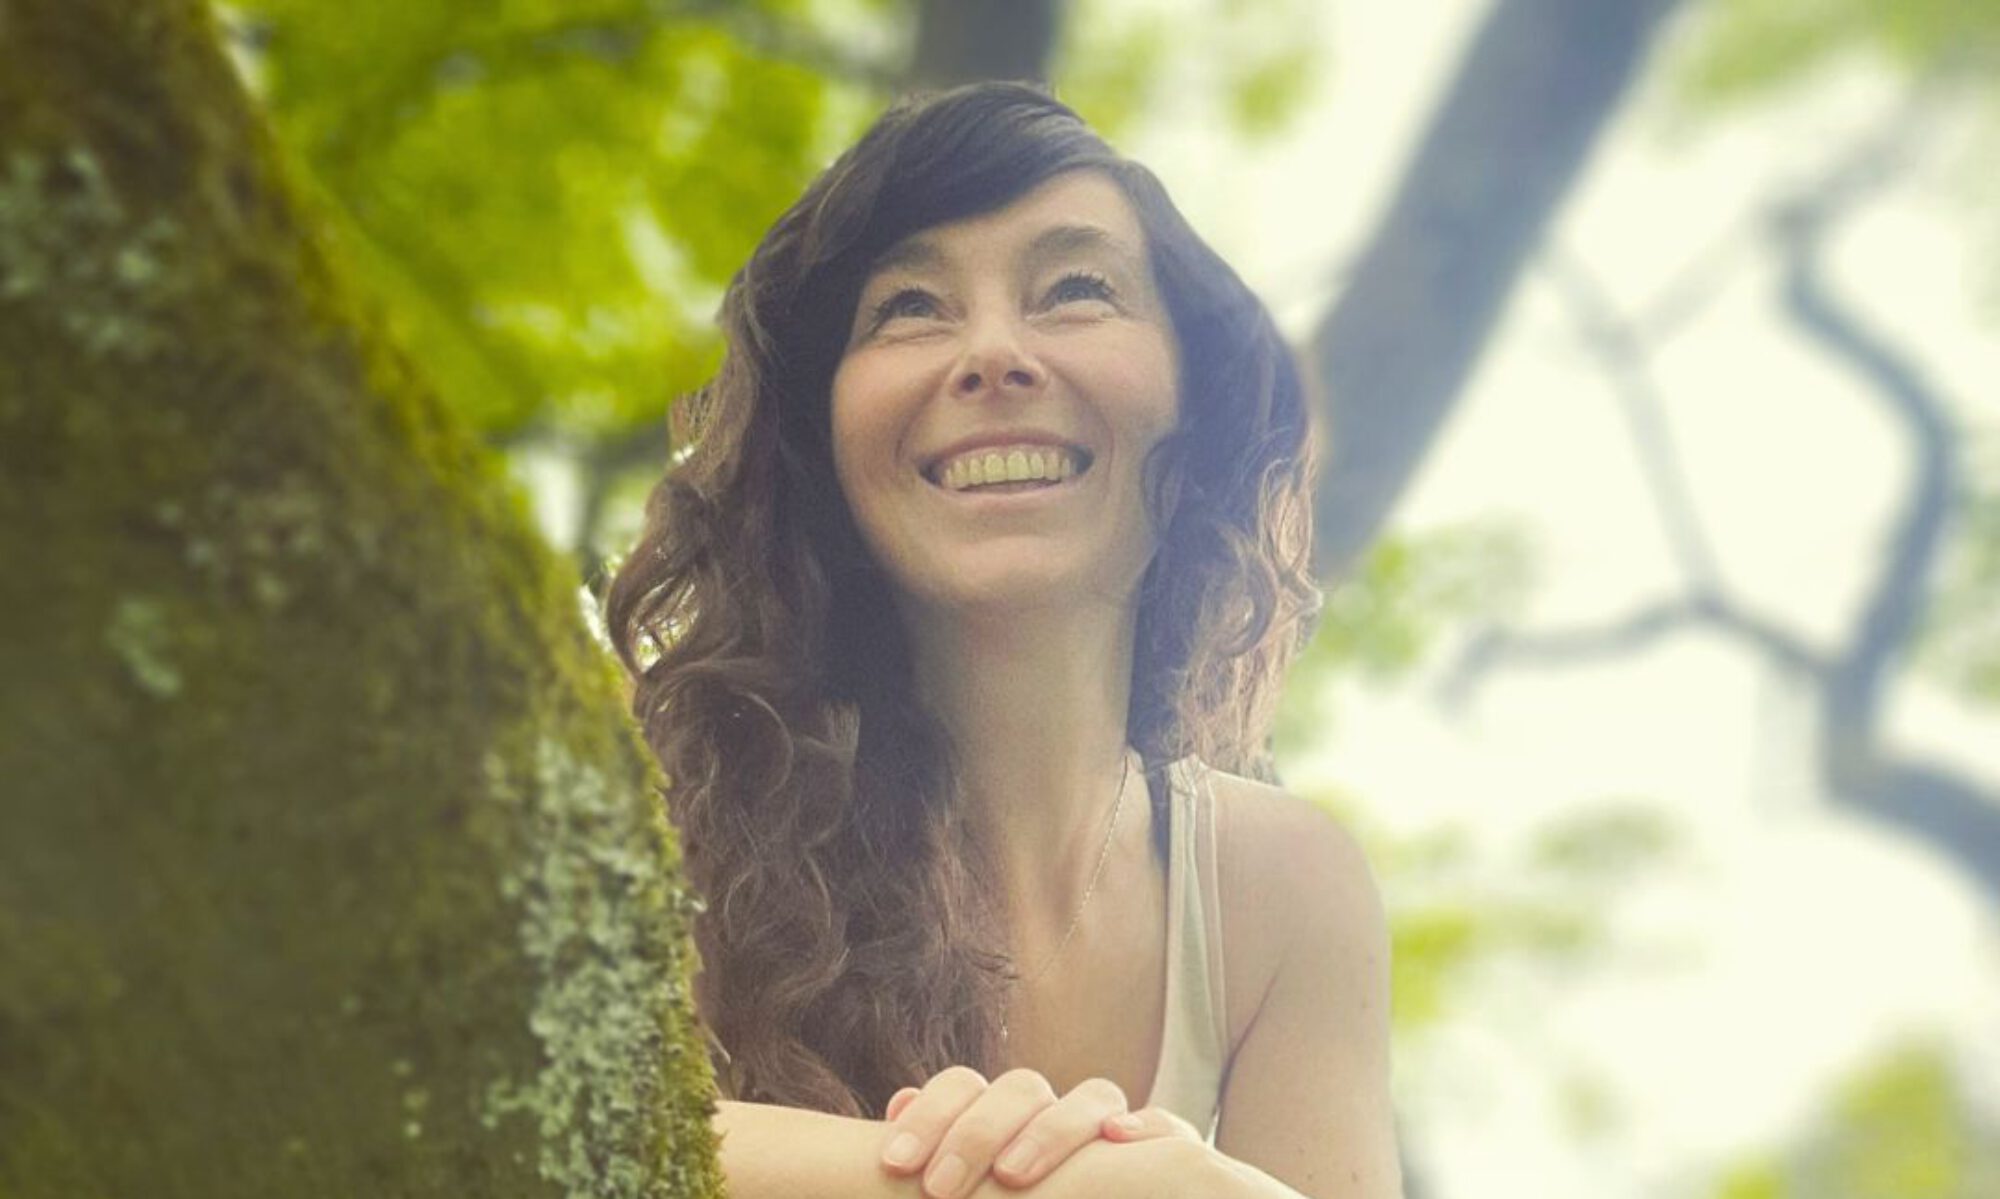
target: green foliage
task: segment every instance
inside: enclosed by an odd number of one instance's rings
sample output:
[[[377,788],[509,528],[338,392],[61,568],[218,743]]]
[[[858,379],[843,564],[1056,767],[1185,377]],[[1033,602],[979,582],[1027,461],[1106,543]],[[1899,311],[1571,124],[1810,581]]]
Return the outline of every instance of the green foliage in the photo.
[[[1610,880],[1633,874],[1678,849],[1682,831],[1667,811],[1652,803],[1638,799],[1610,800],[1540,831],[1529,846],[1529,862],[1539,871],[1579,881]]]
[[[668,5],[652,0],[507,0],[485,5],[396,3],[392,0],[243,0],[231,7],[273,122],[319,188],[367,290],[384,299],[395,336],[429,367],[449,405],[491,438],[541,431],[588,442],[657,422],[672,399],[703,382],[718,359],[711,312],[730,274],[836,144],[855,132],[860,113],[834,93],[858,86],[752,47],[742,30],[806,23],[798,3]]]
[[[1318,30],[1325,7],[1308,0],[1202,0],[1194,12],[1165,13],[1156,8],[1094,0],[1073,0],[1054,73],[1059,95],[1114,141],[1128,133],[1167,96],[1191,90],[1216,97],[1233,130],[1249,139],[1281,134],[1303,110],[1317,72],[1324,66]]]
[[[1844,1082],[1804,1136],[1794,1145],[1775,1155],[1759,1155],[1727,1169],[1715,1191],[1717,1199],[1978,1199],[2000,1192],[2000,1126],[1981,1116],[1969,1098],[1963,1073],[1943,1046],[1919,1042],[1893,1049]]]
[[[1714,1199],[1789,1199],[1791,1192],[1785,1181],[1781,1165],[1771,1160],[1756,1158],[1736,1164],[1727,1170],[1716,1186]]]
[[[1417,534],[1388,533],[1370,549],[1355,576],[1330,591],[1316,632],[1292,669],[1274,733],[1280,756],[1299,751],[1323,733],[1334,718],[1331,683],[1343,675],[1380,683],[1395,682],[1412,672],[1451,625],[1505,616],[1523,601],[1531,580],[1531,559],[1526,539],[1515,528],[1468,525]]]
[[[1527,962],[1552,973],[1583,969],[1616,947],[1607,919],[1619,895],[1685,854],[1682,832],[1670,812],[1645,800],[1610,800],[1540,828],[1518,852],[1481,852],[1462,828],[1448,828],[1411,836],[1392,836],[1372,826],[1353,802],[1328,802],[1358,834],[1385,881],[1392,946],[1393,1024],[1399,1036],[1417,1035],[1451,1013],[1480,972],[1502,962]],[[1585,1125],[1608,1120],[1607,1101],[1583,1079],[1575,1082],[1575,1118]]]
[[[1393,1020],[1399,1032],[1415,1032],[1440,1020],[1458,1003],[1477,972],[1503,960],[1529,960],[1550,971],[1577,969],[1609,945],[1598,888],[1557,888],[1547,879],[1525,874],[1503,883],[1473,868],[1469,860],[1455,877],[1418,880],[1398,875],[1394,886],[1426,897],[1401,905],[1391,915]]]
[[[1219,68],[1227,109],[1238,130],[1249,137],[1267,137],[1282,132],[1303,108],[1322,62],[1316,26],[1326,7],[1308,0],[1224,0],[1216,6],[1214,24],[1209,28],[1220,47],[1213,57]]]
[[[1624,805],[1546,830],[1522,864],[1493,874],[1478,860],[1463,831],[1448,830],[1411,838],[1394,838],[1368,829],[1355,804],[1335,804],[1363,838],[1397,902],[1391,908],[1393,1019],[1400,1034],[1421,1030],[1444,1017],[1476,968],[1502,957],[1526,956],[1548,963],[1576,960],[1600,944],[1601,926],[1593,914],[1613,875],[1671,847],[1666,818],[1635,805]],[[1419,534],[1391,533],[1374,544],[1355,576],[1331,591],[1314,637],[1293,667],[1273,734],[1279,758],[1300,754],[1331,724],[1334,686],[1348,676],[1388,684],[1410,675],[1454,625],[1502,616],[1519,605],[1528,590],[1531,572],[1526,542],[1517,530],[1499,526],[1461,526]]]
[[[492,443],[535,442],[573,457],[593,502],[620,486],[619,473],[657,475],[657,462],[634,469],[636,439],[714,372],[721,349],[711,320],[724,286],[771,221],[888,100],[885,83],[901,73],[899,30],[915,18],[916,0],[492,0],[479,4],[351,0],[235,0],[220,7],[236,35],[239,61],[304,172],[329,234],[382,311],[390,335],[425,365],[448,406]],[[1299,110],[1314,62],[1307,0],[1210,0],[1197,35],[1127,7],[1081,0],[1068,10],[1058,90],[1113,134],[1134,122],[1177,66],[1198,69],[1245,131],[1270,132]],[[624,514],[616,503],[592,504],[606,522],[581,532],[586,565]]]
[[[385,0],[238,0],[224,7],[278,133],[302,161],[367,290],[384,301],[392,333],[428,367],[449,405],[492,439],[548,434],[573,443],[615,438],[647,424],[712,373],[719,352],[710,318],[723,287],[767,225],[885,100],[878,81],[893,70],[845,47],[873,41],[913,6],[876,1],[835,11],[799,0],[667,3],[662,0],[497,0],[484,4],[414,4]],[[1059,79],[1062,92],[1113,132],[1132,121],[1173,61],[1211,64],[1243,129],[1270,132],[1298,110],[1313,67],[1310,6],[1298,0],[1214,0],[1199,26],[1218,35],[1199,42],[1153,15],[1115,17],[1109,5],[1077,4]]]
[[[1873,56],[1905,71],[1920,72],[1950,57],[1989,61],[2000,48],[2000,0],[1777,0],[1710,0],[1706,25],[1683,62],[1680,82],[1685,96],[1699,104],[1718,105],[1747,99],[1803,78],[1815,70],[1849,53]]]
[[[1321,60],[1317,47],[1309,42],[1277,46],[1247,62],[1239,63],[1228,91],[1231,114],[1237,127],[1252,136],[1269,137],[1283,131],[1307,99]]]
[[[1143,8],[1123,8],[1086,1],[1072,11],[1053,75],[1058,95],[1114,142],[1129,132],[1152,101],[1150,91],[1170,53],[1176,35],[1173,22],[1167,14]]]

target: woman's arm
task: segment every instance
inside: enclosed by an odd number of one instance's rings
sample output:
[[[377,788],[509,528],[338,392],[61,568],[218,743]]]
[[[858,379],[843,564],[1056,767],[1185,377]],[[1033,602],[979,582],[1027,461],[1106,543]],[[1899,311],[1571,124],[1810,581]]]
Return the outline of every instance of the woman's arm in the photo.
[[[722,1100],[712,1123],[720,1138],[720,1157],[730,1199],[787,1199],[808,1194],[833,1199],[912,1199],[920,1193],[912,1180],[891,1178],[879,1165],[883,1125],[878,1122],[774,1105]]]
[[[774,1105],[723,1100],[711,1124],[721,1136],[721,1163],[731,1199],[794,1199],[812,1195],[821,1199],[916,1199],[921,1194],[919,1178],[891,1176],[880,1163],[887,1127],[883,1122]],[[1026,1192],[1006,1190],[989,1177],[972,1190],[966,1199],[996,1199],[1022,1196]]]
[[[730,1199],[920,1199],[920,1178],[891,1176],[880,1159],[886,1124],[773,1105],[722,1101],[712,1124],[721,1135],[721,1160]],[[1084,1146],[1043,1179],[1024,1189],[1008,1189],[991,1177],[983,1178],[965,1199],[1297,1199],[1297,1194],[1251,1168],[1229,1161],[1210,1147],[1183,1137],[1161,1137],[1128,1144],[1100,1141]]]

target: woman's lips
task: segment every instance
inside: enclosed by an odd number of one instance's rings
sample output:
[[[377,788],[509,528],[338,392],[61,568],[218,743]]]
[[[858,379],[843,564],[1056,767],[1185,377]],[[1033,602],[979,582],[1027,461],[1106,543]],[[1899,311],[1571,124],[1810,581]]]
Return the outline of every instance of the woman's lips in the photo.
[[[1086,473],[1096,457],[1083,447],[1021,443],[977,448],[964,454],[948,455],[934,460],[920,470],[925,477],[949,489],[959,491],[1005,478],[1011,481],[1039,480],[1058,481]]]

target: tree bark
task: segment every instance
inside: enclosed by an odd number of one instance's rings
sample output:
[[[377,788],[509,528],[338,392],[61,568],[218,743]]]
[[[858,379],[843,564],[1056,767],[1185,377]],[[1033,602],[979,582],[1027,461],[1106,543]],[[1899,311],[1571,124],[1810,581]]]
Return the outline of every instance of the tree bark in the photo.
[[[1324,579],[1340,579],[1377,536],[1452,409],[1529,256],[1533,253],[1677,0],[1495,0],[1346,288],[1315,332],[1310,358],[1330,404],[1330,454],[1315,508],[1316,570]]]
[[[458,429],[355,305],[226,60],[201,0],[0,0],[0,648],[0,1194],[11,1196],[690,1196],[719,1194],[707,1060],[688,998],[690,907],[648,759],[621,712],[614,669],[582,629],[575,586],[488,455]]]

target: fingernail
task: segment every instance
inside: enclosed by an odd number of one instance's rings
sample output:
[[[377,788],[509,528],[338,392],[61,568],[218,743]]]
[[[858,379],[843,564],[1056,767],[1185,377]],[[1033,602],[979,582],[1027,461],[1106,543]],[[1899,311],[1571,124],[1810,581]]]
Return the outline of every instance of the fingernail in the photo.
[[[1134,1132],[1139,1131],[1142,1125],[1142,1121],[1137,1115],[1128,1113],[1113,1118],[1112,1124],[1120,1130],[1127,1132]]]
[[[884,1154],[884,1159],[890,1166],[905,1167],[911,1165],[917,1160],[921,1145],[920,1140],[913,1133],[903,1132],[893,1139]]]
[[[1003,1157],[999,1164],[1002,1169],[1015,1174],[1025,1174],[1030,1172],[1036,1161],[1038,1151],[1036,1145],[1030,1141],[1022,1141],[1013,1146]]]
[[[966,1173],[966,1165],[960,1157],[954,1154],[946,1156],[931,1172],[926,1181],[926,1188],[940,1199],[954,1199]]]

